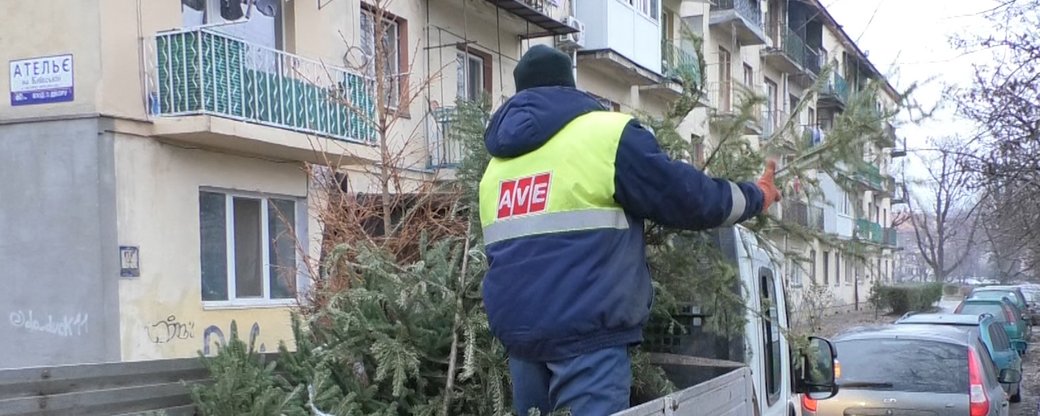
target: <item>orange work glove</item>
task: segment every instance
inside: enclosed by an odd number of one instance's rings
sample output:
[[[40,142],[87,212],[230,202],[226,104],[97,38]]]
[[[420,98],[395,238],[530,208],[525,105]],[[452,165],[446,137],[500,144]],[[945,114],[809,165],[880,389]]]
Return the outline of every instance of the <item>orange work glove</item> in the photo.
[[[776,167],[776,162],[771,160],[767,161],[765,171],[757,182],[757,185],[764,195],[764,200],[762,212],[767,212],[773,203],[781,201],[781,196],[774,182],[774,178]]]

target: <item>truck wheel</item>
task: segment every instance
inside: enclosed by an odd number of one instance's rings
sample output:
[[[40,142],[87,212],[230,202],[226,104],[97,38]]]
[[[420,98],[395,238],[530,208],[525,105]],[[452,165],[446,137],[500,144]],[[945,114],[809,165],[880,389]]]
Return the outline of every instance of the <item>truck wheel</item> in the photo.
[[[1010,402],[1014,403],[1018,403],[1021,402],[1021,383],[1017,383],[1016,386],[1015,392],[1014,394],[1010,396]]]

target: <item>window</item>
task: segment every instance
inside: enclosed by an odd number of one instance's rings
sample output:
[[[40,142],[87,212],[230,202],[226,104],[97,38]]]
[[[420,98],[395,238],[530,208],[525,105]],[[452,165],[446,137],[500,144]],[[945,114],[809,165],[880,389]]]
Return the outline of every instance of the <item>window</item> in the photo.
[[[823,255],[823,283],[824,285],[828,284],[829,280],[829,269],[830,271],[829,264],[829,252],[824,250]]]
[[[699,168],[703,167],[705,160],[705,151],[704,138],[696,134],[691,134],[691,142],[693,145],[693,158],[695,165]]]
[[[988,326],[989,337],[993,345],[994,350],[999,351],[1006,351],[1011,349],[1010,344],[1010,340],[1005,331],[1002,325],[992,324]]]
[[[893,384],[887,390],[902,392],[935,393],[962,393],[968,390],[968,370],[965,364],[968,358],[967,347],[935,341],[884,338],[886,339],[861,339],[835,342],[835,348],[841,364],[841,375],[837,380],[838,384],[884,382]]]
[[[239,300],[294,299],[296,294],[297,257],[296,244],[296,200],[284,198],[271,198],[242,194],[207,191],[200,191],[199,198],[200,214],[200,241],[202,301],[234,301]]]
[[[270,0],[256,0],[250,8],[244,0],[182,0],[182,23],[185,28],[197,27],[204,25],[212,25],[212,30],[242,39],[254,44],[274,49],[282,49],[282,21],[280,1]],[[236,22],[232,24],[220,25],[220,23]]]
[[[638,11],[654,20],[658,20],[659,0],[627,0],[627,3]]]
[[[816,250],[810,250],[810,256],[809,254],[810,264],[810,278],[812,283],[816,284]]]
[[[743,63],[743,81],[746,86],[754,86],[754,77],[753,68],[749,65],[747,63]]]
[[[846,259],[845,264],[846,281],[855,280],[856,283],[858,283],[858,278],[854,279],[853,267],[854,261],[849,261],[849,259]]]
[[[768,309],[768,313],[762,314],[763,334],[763,343],[766,393],[768,398],[768,405],[772,405],[779,399],[783,375],[781,366],[782,360],[780,338],[780,329],[776,295],[772,270],[760,268],[762,306]]]
[[[778,95],[778,87],[776,83],[767,78],[765,79],[767,100],[766,102],[767,120],[767,127],[769,128],[769,132],[772,132],[772,128],[777,126],[778,113],[779,109]]]
[[[810,107],[810,108],[806,109],[808,110],[808,125],[812,126],[816,126],[816,114],[815,109]]]
[[[457,83],[457,97],[472,102],[480,101],[485,95],[490,95],[492,87],[492,56],[469,48],[458,50],[456,63]]]
[[[377,35],[374,23],[377,12],[364,5],[361,12],[361,47],[366,59],[365,71],[368,76],[375,76],[377,64],[382,66],[383,74],[387,87],[385,100],[387,107],[396,108],[400,105],[401,92],[407,89],[407,83],[406,72],[408,67],[407,50],[407,21],[384,11],[382,17],[383,29],[381,47],[377,48],[375,42]]]
[[[732,74],[730,53],[725,48],[719,47],[719,62],[720,66],[719,77],[719,94],[717,103],[720,111],[727,112],[731,110],[731,84]]]
[[[834,258],[835,274],[835,286],[840,285],[841,280],[841,273],[842,269],[841,264],[841,257],[840,252],[835,252],[834,254],[835,260]],[[846,274],[846,279],[848,277]]]

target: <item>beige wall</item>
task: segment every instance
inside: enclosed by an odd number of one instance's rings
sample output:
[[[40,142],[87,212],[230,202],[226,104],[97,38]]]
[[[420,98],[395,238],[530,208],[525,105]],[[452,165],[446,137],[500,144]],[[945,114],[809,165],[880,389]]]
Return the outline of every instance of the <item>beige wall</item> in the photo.
[[[74,100],[70,102],[40,105],[31,105],[12,107],[10,100],[10,66],[5,62],[1,71],[4,75],[0,83],[0,120],[46,117],[62,115],[92,113],[97,111],[102,64],[99,51],[100,37],[99,0],[38,0],[32,1],[4,0],[0,2],[7,20],[0,28],[0,48],[6,61],[66,54],[73,54],[74,90]]]
[[[289,325],[289,307],[207,308],[202,306],[201,295],[199,215],[199,187],[208,187],[300,198],[298,203],[306,203],[309,191],[307,176],[298,163],[278,163],[168,145],[147,138],[118,134],[115,140],[115,152],[118,237],[120,244],[140,247],[141,277],[119,281],[122,355],[125,360],[136,360],[193,356],[204,347],[205,331],[211,326],[218,327],[225,337],[230,337],[229,322],[236,319],[242,339],[247,339],[252,325],[256,322],[260,329],[257,345],[263,343],[268,351],[274,350],[280,340],[292,340]],[[321,229],[311,215],[307,220],[312,239]],[[169,340],[168,324],[180,324],[178,335]],[[316,244],[310,244],[311,253],[315,254]]]

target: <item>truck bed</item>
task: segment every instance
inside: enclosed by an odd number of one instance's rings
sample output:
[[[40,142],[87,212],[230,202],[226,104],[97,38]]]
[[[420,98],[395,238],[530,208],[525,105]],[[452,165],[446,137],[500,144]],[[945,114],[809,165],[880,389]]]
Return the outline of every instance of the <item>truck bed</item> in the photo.
[[[752,385],[751,372],[748,367],[741,367],[723,375],[685,389],[612,415],[615,416],[752,416],[754,412],[752,400]]]

